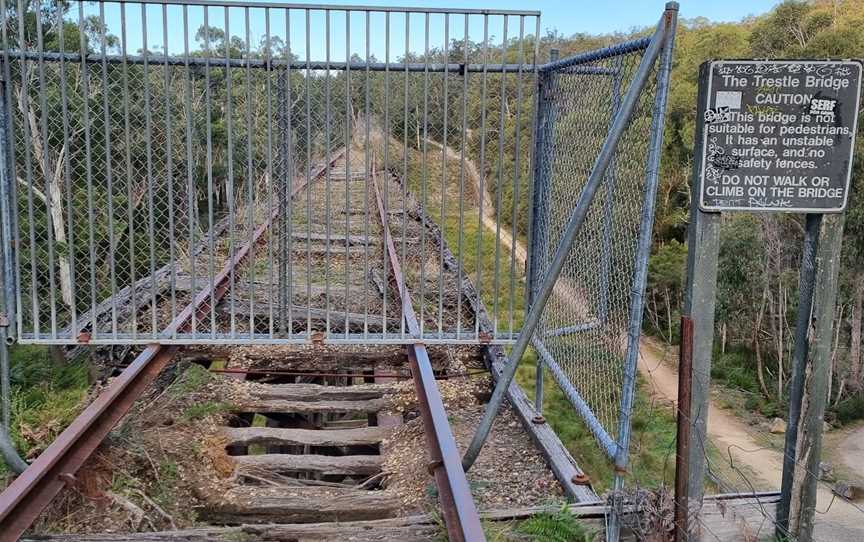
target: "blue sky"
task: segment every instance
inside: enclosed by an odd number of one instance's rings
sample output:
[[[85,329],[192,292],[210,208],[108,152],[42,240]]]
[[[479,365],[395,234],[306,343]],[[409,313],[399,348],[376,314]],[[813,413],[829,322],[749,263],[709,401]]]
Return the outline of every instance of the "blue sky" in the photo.
[[[464,2],[424,0],[318,0],[319,4],[345,4],[379,7],[397,5],[412,8],[461,8],[503,10],[541,11],[541,33],[554,29],[567,36],[580,32],[597,34],[627,31],[653,25],[662,11],[666,0],[608,0],[604,2],[580,0],[468,0]],[[332,10],[327,16],[323,10],[282,9],[272,8],[270,12],[270,36],[285,39],[287,12],[293,53],[305,59],[307,15],[310,29],[310,48],[312,60],[324,60],[326,55],[326,30],[329,16],[330,40],[330,61],[343,61],[347,53],[366,56],[366,12],[353,11],[348,22],[344,11]],[[150,51],[162,51],[165,33],[171,54],[183,53],[183,32],[188,33],[190,49],[197,49],[201,44],[195,42],[194,35],[203,22],[204,8],[192,5],[186,9],[187,22],[184,26],[183,7],[150,5],[146,9],[147,46]],[[685,18],[705,17],[715,21],[733,21],[769,11],[778,0],[683,0],[680,15]],[[406,19],[404,13],[393,13],[387,17],[379,11],[369,14],[369,45],[372,55],[384,61],[389,46],[391,61],[400,58],[406,50]],[[532,34],[536,31],[537,21],[535,17],[470,15],[467,19],[469,39],[482,43],[485,30],[491,44],[500,43],[505,31],[510,38]],[[446,28],[451,40],[464,40],[466,20],[465,15],[451,15],[448,22],[442,14],[431,14],[429,18],[429,47],[442,47]],[[139,4],[128,3],[125,10],[127,49],[131,55],[142,47],[142,11]],[[408,48],[413,53],[422,53],[425,47],[425,14],[413,13],[408,21]],[[263,8],[253,8],[248,10],[250,43],[256,48],[267,33]],[[232,8],[228,12],[230,33],[244,41],[246,12],[241,8]],[[120,3],[110,2],[102,5],[110,33],[120,37]],[[220,7],[210,7],[207,20],[211,27],[224,28],[226,10]],[[84,16],[99,15],[98,4],[84,2]],[[73,2],[68,18],[77,23],[79,3]],[[529,60],[531,51],[526,51]]]

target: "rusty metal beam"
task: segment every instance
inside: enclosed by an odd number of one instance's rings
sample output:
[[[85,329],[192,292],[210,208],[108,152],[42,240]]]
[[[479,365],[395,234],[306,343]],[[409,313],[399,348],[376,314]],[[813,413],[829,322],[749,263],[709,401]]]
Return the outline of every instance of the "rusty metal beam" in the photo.
[[[438,489],[442,513],[451,542],[473,542],[486,541],[477,510],[461,462],[461,457],[451,430],[425,345],[418,343],[408,346],[409,364],[414,381],[430,457],[429,471],[434,475]],[[376,174],[373,169],[372,178],[386,247],[394,280],[401,299],[402,313],[410,334],[419,338],[420,329],[391,234]]]
[[[48,447],[33,463],[0,494],[0,542],[12,542],[18,539],[67,483],[75,483],[75,474],[178,351],[180,347],[154,344],[147,347]],[[168,334],[182,331],[190,324],[193,313],[200,318],[210,310],[209,301],[217,302],[228,292],[230,275],[248,260],[281,210],[277,206],[266,221],[256,228],[251,239],[227,261],[213,282],[213,286],[202,289],[165,329]],[[344,148],[309,178],[316,179],[344,154]],[[308,184],[303,179],[292,191],[291,198]]]

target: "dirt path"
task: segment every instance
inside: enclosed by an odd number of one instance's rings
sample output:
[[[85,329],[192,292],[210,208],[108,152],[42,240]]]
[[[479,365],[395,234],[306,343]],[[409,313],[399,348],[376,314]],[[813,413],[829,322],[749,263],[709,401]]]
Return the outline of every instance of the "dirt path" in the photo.
[[[841,441],[835,451],[836,455],[846,468],[850,470],[854,475],[860,479],[864,479],[864,425],[859,425],[848,433]]]
[[[751,427],[728,411],[719,407],[711,400],[708,419],[708,433],[712,441],[724,454],[729,453],[735,463],[744,467],[758,478],[749,480],[758,488],[779,488],[781,483],[782,453],[759,442]],[[864,512],[849,503],[835,498],[826,485],[820,484],[817,496],[815,541],[864,540]],[[652,396],[671,402],[676,402],[678,377],[670,362],[677,356],[651,339],[643,337],[640,349],[639,370],[650,384]],[[860,473],[862,455],[864,451],[864,425],[844,439],[840,455],[846,465]],[[743,491],[747,490],[745,480],[730,480]]]

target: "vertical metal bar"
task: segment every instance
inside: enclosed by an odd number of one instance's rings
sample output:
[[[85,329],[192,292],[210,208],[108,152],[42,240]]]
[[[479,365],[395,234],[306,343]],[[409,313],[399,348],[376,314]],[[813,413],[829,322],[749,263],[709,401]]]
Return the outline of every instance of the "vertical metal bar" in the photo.
[[[465,162],[467,129],[467,99],[469,74],[467,68],[469,61],[469,17],[466,13],[464,17],[464,39],[463,43],[464,55],[463,61],[465,68],[462,74],[462,120],[461,133],[460,164],[459,211],[459,229],[457,245],[457,284],[461,288],[463,270],[465,257],[463,252],[464,238],[464,229],[465,169]],[[461,339],[462,324],[461,320],[462,310],[462,294],[457,296],[457,307],[456,340]]]
[[[423,105],[423,122],[422,165],[421,196],[422,207],[427,209],[428,199],[428,133],[429,85],[429,64],[430,14],[426,11],[425,16],[424,45]],[[420,243],[420,252],[421,256],[420,267],[419,314],[419,336],[424,338],[425,330],[425,318],[426,296],[425,292],[426,276],[426,228],[421,228]]]
[[[8,237],[2,249],[8,259],[4,263],[9,281],[4,287],[8,302],[5,310],[9,313],[9,326],[7,330],[7,338],[16,338],[22,332],[23,308],[21,294],[20,236],[18,218],[19,207],[16,187],[17,167],[16,162],[13,95],[12,91],[11,64],[9,56],[9,38],[7,28],[7,6],[5,0],[0,0],[0,35],[2,39],[3,72],[1,82],[3,103],[0,120],[3,124],[0,136],[5,143],[2,149],[4,163],[0,178],[0,184],[5,179],[1,204],[7,206],[0,219],[5,226]]]
[[[535,236],[534,228],[535,214],[535,206],[537,202],[537,193],[535,185],[537,174],[538,161],[539,157],[536,153],[538,145],[540,114],[540,91],[541,87],[538,66],[540,39],[540,19],[538,15],[535,19],[534,50],[532,62],[533,88],[534,92],[531,117],[531,138],[529,146],[528,185],[527,189],[528,203],[527,232],[528,246],[526,252],[526,260],[524,268],[525,279],[524,298],[524,311],[528,311],[531,301],[531,273],[534,263],[534,259],[532,242]]]
[[[204,95],[206,115],[205,119],[206,127],[206,167],[208,199],[208,250],[208,277],[210,297],[210,332],[211,338],[215,339],[216,331],[216,302],[214,294],[215,288],[215,245],[213,196],[213,171],[212,162],[213,158],[212,139],[212,108],[210,92],[211,81],[210,66],[210,45],[209,6],[203,6],[205,64],[205,90]]]
[[[350,227],[351,210],[350,201],[350,191],[352,179],[351,174],[351,159],[350,150],[353,143],[351,135],[352,126],[351,121],[352,116],[351,97],[351,75],[349,63],[351,59],[351,35],[350,31],[351,11],[345,10],[345,40],[346,44],[345,57],[346,66],[345,75],[345,92],[346,120],[344,144],[345,170],[345,262],[345,299],[344,308],[345,312],[344,335],[347,340],[349,333],[349,314],[350,284],[349,267],[350,269],[349,252],[350,244],[347,239],[351,232]]]
[[[116,294],[117,290],[117,284],[114,254],[115,250],[113,184],[111,133],[110,113],[108,99],[108,77],[106,57],[107,41],[105,33],[105,23],[104,4],[99,3],[100,29],[100,46],[102,57],[102,85],[104,122],[106,183],[108,192],[107,205],[109,248],[107,255],[109,270],[112,302],[111,313],[112,317],[111,326],[112,335],[116,340],[118,331]]]
[[[7,338],[15,338],[20,316],[20,299],[15,298],[20,295],[20,285],[16,286],[18,266],[17,261],[17,249],[20,245],[14,243],[17,236],[14,215],[17,215],[17,200],[15,196],[15,166],[14,135],[12,114],[13,108],[12,104],[11,79],[6,15],[7,11],[5,0],[0,0],[0,37],[3,46],[2,57],[3,67],[0,79],[0,238],[3,267],[3,289],[1,293],[6,304],[3,308],[8,319]]]
[[[306,241],[306,281],[307,327],[307,338],[311,338],[312,331],[311,308],[311,195],[312,188],[311,183],[311,147],[312,141],[311,134],[310,81],[312,76],[310,67],[311,59],[311,35],[310,9],[305,9],[305,31],[306,57],[305,80],[306,124],[306,223],[307,236]]]
[[[287,101],[286,105],[288,126],[287,139],[287,160],[288,164],[287,183],[287,190],[288,204],[285,213],[287,224],[287,242],[288,264],[287,275],[288,331],[288,339],[292,337],[293,329],[294,265],[293,258],[293,201],[295,173],[293,149],[294,144],[293,135],[293,102],[291,82],[291,67],[288,61],[285,73]],[[292,58],[291,49],[290,8],[285,14],[286,50],[286,61]]]
[[[184,4],[182,8],[183,16],[183,31],[184,49],[183,58],[185,70],[184,85],[184,101],[186,117],[186,138],[187,182],[188,230],[189,263],[190,267],[190,294],[193,298],[197,294],[196,257],[196,250],[191,247],[198,247],[195,241],[197,229],[197,199],[196,180],[194,175],[193,144],[192,128],[193,124],[192,91],[191,73],[189,63],[189,41],[188,6]],[[190,331],[193,340],[197,338],[197,311],[193,311],[190,317]]]
[[[55,280],[55,260],[54,251],[55,239],[54,230],[55,218],[53,214],[53,201],[54,197],[49,178],[52,173],[49,169],[49,159],[50,153],[47,124],[47,110],[46,91],[43,59],[44,47],[41,10],[36,9],[36,18],[37,44],[39,55],[38,70],[40,105],[40,128],[43,152],[42,168],[44,185],[44,201],[46,209],[48,245],[49,297],[51,337],[57,339],[57,310]]]
[[[157,292],[155,272],[156,268],[155,223],[155,206],[153,160],[151,147],[146,145],[146,168],[148,203],[149,264],[151,295],[150,305],[151,321],[151,335],[153,339],[157,338],[159,327],[157,320]],[[143,84],[145,127],[145,136],[144,140],[148,142],[152,141],[151,134],[152,117],[151,112],[149,81],[149,56],[147,18],[147,4],[141,3],[143,68]]]
[[[408,146],[408,102],[409,74],[406,61],[404,77],[403,126],[403,172],[401,182],[402,214],[402,240],[401,261],[406,262],[407,242],[407,225],[408,221],[407,210],[408,166],[409,147]],[[410,13],[405,13],[405,59],[409,59],[410,49]],[[403,318],[400,325],[401,336],[404,340],[406,330],[405,325],[405,319]],[[400,298],[405,298],[406,293],[404,290],[406,287],[403,283],[403,291],[400,294]]]
[[[325,270],[325,333],[328,337],[330,333],[330,310],[331,304],[330,293],[331,253],[331,169],[330,165],[331,157],[331,94],[330,61],[331,57],[330,10],[325,10],[325,91],[325,209],[325,259],[326,263]]]
[[[63,57],[65,52],[64,24],[62,12],[58,12],[58,44],[61,55],[60,64],[60,79],[61,111],[63,131],[63,176],[63,182],[65,190],[66,210],[66,235],[69,281],[68,306],[70,317],[70,332],[74,335],[78,329],[77,318],[75,267],[75,245],[73,227],[73,211],[71,187],[70,139],[68,111],[68,99],[66,89],[66,62]],[[61,197],[58,191],[58,197]]]
[[[130,286],[137,283],[135,239],[135,222],[134,214],[136,197],[133,185],[133,172],[131,154],[131,139],[129,93],[129,77],[127,45],[126,10],[126,3],[120,3],[121,25],[121,47],[123,83],[122,94],[124,121],[125,171],[127,182],[127,220],[129,247],[129,262]],[[137,318],[137,292],[133,285],[130,290],[131,317],[131,335],[133,340],[137,338],[138,331]]]
[[[22,118],[22,124],[24,135],[25,165],[25,177],[27,188],[27,200],[30,261],[31,273],[30,279],[31,301],[31,311],[33,323],[33,337],[38,340],[40,335],[39,305],[38,301],[36,256],[35,247],[36,243],[35,234],[33,195],[33,180],[31,147],[30,143],[32,135],[28,118]],[[30,109],[29,100],[29,69],[23,55],[20,60],[21,68],[21,96],[20,100],[23,117],[27,117]],[[22,52],[26,47],[24,31],[24,9],[23,2],[18,0],[18,24],[19,42]]]
[[[443,320],[444,260],[443,255],[447,229],[445,210],[447,195],[448,165],[447,167],[448,144],[449,83],[448,79],[449,69],[445,69],[443,75],[443,123],[442,146],[442,159],[441,198],[440,223],[442,230],[442,241],[439,245],[438,278],[438,320],[437,327],[439,336],[443,335]],[[449,25],[450,13],[444,13],[444,39],[443,54],[445,62],[449,63]]]
[[[536,112],[533,159],[533,183],[531,207],[528,260],[526,267],[526,311],[532,306],[536,289],[540,282],[541,257],[545,257],[547,251],[550,232],[548,221],[549,208],[547,203],[551,187],[552,150],[554,146],[554,106],[551,102],[551,91],[555,75],[551,73],[538,74],[535,90]],[[535,367],[535,388],[534,407],[539,416],[543,411],[545,377],[544,372],[544,361],[542,356],[537,356]],[[559,49],[550,49],[549,62],[558,61]]]
[[[13,234],[12,207],[10,199],[12,190],[12,177],[10,173],[8,120],[9,116],[6,98],[11,83],[7,77],[8,54],[4,49],[3,68],[3,77],[0,77],[0,244],[0,264],[0,316],[4,321],[0,322],[0,414],[4,435],[8,436],[11,414],[11,387],[10,364],[7,341],[11,343],[14,338],[14,324],[16,320],[14,277],[15,270],[13,262],[14,258],[12,240]],[[3,25],[5,39],[5,5],[0,5],[0,25]],[[7,40],[3,39],[4,47]]]
[[[270,23],[270,9],[265,7],[265,35],[266,43],[265,56],[267,67],[265,74],[266,116],[267,131],[266,140],[266,183],[268,216],[273,216],[273,156],[272,105],[272,85],[271,81],[274,70],[272,66],[272,51]],[[271,235],[267,244],[267,268],[268,294],[267,298],[268,312],[268,333],[270,338],[274,338],[275,328],[273,295],[274,287],[274,243]],[[286,30],[288,27],[290,10],[285,10],[286,22]],[[289,35],[286,35],[287,47],[290,47]]]
[[[789,412],[785,436],[781,492],[781,498],[777,505],[776,528],[778,539],[785,540],[790,530],[790,516],[793,482],[795,475],[797,456],[796,450],[805,386],[809,348],[809,341],[814,292],[817,272],[816,254],[819,249],[822,214],[808,213],[805,222],[805,232],[800,271],[799,288],[799,300],[794,339],[789,396]]]
[[[365,11],[365,61],[366,59],[364,90],[365,94],[364,107],[364,128],[365,132],[364,149],[364,281],[368,284],[370,277],[369,253],[370,225],[369,219],[370,209],[370,197],[369,184],[371,172],[370,151],[370,64],[370,40],[371,36],[370,23],[370,11]],[[363,328],[364,340],[368,340],[369,326],[369,290],[367,286],[364,290],[364,323]]]
[[[92,176],[92,164],[89,107],[88,99],[90,95],[89,86],[89,76],[87,64],[84,60],[87,50],[84,28],[84,9],[82,0],[79,4],[79,24],[81,64],[81,94],[85,101],[83,109],[83,114],[85,145],[85,169],[87,188],[88,222],[88,243],[90,263],[90,294],[92,321],[91,338],[96,339],[98,332],[98,318],[96,318],[96,276],[94,224],[94,210]]]
[[[390,191],[389,186],[389,145],[390,119],[389,113],[390,93],[390,13],[388,10],[385,14],[385,59],[384,82],[384,100],[383,107],[384,113],[383,140],[383,170],[385,183],[383,191],[383,216],[389,218],[388,204]],[[382,300],[382,339],[386,339],[388,335],[387,316],[387,289],[385,284]],[[390,267],[388,250],[383,250],[383,268],[386,276]],[[373,180],[376,173],[373,171]],[[373,168],[376,166],[373,160]]]
[[[287,153],[287,137],[290,127],[287,109],[288,105],[287,90],[287,73],[279,71],[277,82],[277,107],[279,140],[278,205],[280,209],[280,222],[278,269],[278,279],[279,289],[278,298],[279,330],[280,334],[286,334],[291,321],[286,319],[287,310],[291,300],[288,295],[288,275],[290,268],[288,261],[289,257],[288,240],[286,233],[288,226],[285,207],[291,208],[286,184],[288,176]]]
[[[225,36],[224,40],[225,54],[225,62],[224,75],[226,83],[226,120],[227,142],[227,177],[226,195],[228,207],[229,229],[229,248],[228,253],[230,258],[234,258],[236,227],[234,185],[234,160],[233,127],[232,70],[230,64],[230,44],[231,40],[230,23],[230,8],[226,5],[223,9],[224,15]],[[233,339],[236,334],[235,279],[235,271],[232,265],[229,275],[229,289],[230,335]]]
[[[547,275],[529,312],[522,330],[511,352],[510,359],[497,383],[477,430],[463,459],[463,467],[468,470],[478,455],[491,429],[495,417],[504,399],[506,391],[512,381],[519,363],[539,323],[540,317],[584,221],[590,206],[626,128],[660,51],[668,24],[665,15],[654,34],[631,84],[622,106],[596,159],[590,175],[579,197]]]
[[[524,16],[520,16],[519,55],[519,62],[517,70],[517,81],[516,122],[514,148],[514,180],[512,210],[510,233],[511,240],[509,299],[508,316],[509,320],[508,324],[509,336],[513,336],[514,320],[514,302],[516,295],[516,248],[518,241],[518,207],[521,179],[520,159],[521,155],[521,137],[523,86],[522,82],[524,62]]]
[[[49,162],[50,150],[48,136],[47,117],[47,105],[43,55],[44,49],[41,9],[35,9],[36,21],[37,47],[40,59],[37,64],[39,85],[41,142],[43,155],[41,168],[43,173],[45,205],[46,209],[48,245],[49,299],[51,339],[57,339],[57,309],[55,285],[55,261],[54,250],[55,238],[54,234],[53,195],[48,176],[53,173],[49,170]]]
[[[674,535],[675,542],[687,542],[689,531],[689,499],[687,494],[688,486],[690,430],[692,375],[693,349],[693,321],[690,317],[681,316],[681,331],[679,365],[677,413],[676,456],[675,488]]]
[[[629,461],[629,448],[631,432],[631,416],[634,403],[640,340],[644,308],[644,294],[647,283],[648,263],[651,249],[655,207],[665,122],[665,114],[671,69],[677,18],[678,4],[669,2],[666,6],[660,27],[663,32],[654,38],[662,45],[653,113],[645,176],[645,195],[643,201],[641,221],[636,250],[631,292],[627,350],[624,365],[624,376],[617,437],[618,449],[615,459],[614,499],[618,499],[624,483],[624,477]],[[610,520],[608,539],[612,542],[617,542],[620,532],[621,515],[616,502]],[[621,108],[627,107],[626,101],[628,96]]]
[[[498,153],[497,173],[498,179],[496,190],[495,217],[495,237],[493,293],[493,337],[498,335],[500,289],[501,228],[502,195],[504,179],[504,161],[505,117],[504,113],[506,101],[506,87],[507,71],[505,66],[500,75],[499,104]],[[505,14],[503,18],[502,51],[502,66],[506,61],[506,54],[508,39],[508,18]]]
[[[479,178],[478,197],[479,201],[478,208],[477,240],[475,264],[476,272],[475,286],[478,298],[482,300],[483,236],[485,227],[484,222],[484,209],[486,198],[486,188],[485,184],[486,178],[486,149],[487,133],[486,129],[487,111],[487,89],[488,71],[489,39],[488,31],[489,23],[489,15],[483,14],[483,47],[481,89],[480,101],[481,109],[480,134],[480,145],[478,169]],[[475,340],[480,341],[480,318],[475,317]]]
[[[155,277],[155,206],[152,150],[148,144],[146,148],[146,172],[148,204],[148,223],[147,221],[149,252],[149,274],[151,294],[150,304],[151,324],[151,336],[155,340],[158,332],[157,313],[157,293]],[[144,100],[145,132],[144,141],[151,142],[151,122],[152,124],[149,85],[149,57],[147,15],[147,5],[142,3],[141,7],[143,66],[143,79],[142,84]]]
[[[167,190],[169,255],[169,286],[171,322],[177,317],[176,284],[177,263],[176,259],[175,236],[175,221],[174,208],[175,204],[174,189],[173,155],[172,140],[172,121],[170,75],[172,69],[169,65],[168,22],[167,5],[163,4],[162,9],[163,43],[165,61],[164,66],[165,107],[166,157],[165,161]],[[172,338],[176,338],[176,330],[172,330]],[[191,245],[188,250],[194,250]],[[105,53],[103,49],[103,63]],[[113,253],[113,239],[111,243]]]
[[[253,244],[255,226],[254,225],[254,210],[257,206],[255,201],[254,178],[252,151],[256,138],[253,128],[252,119],[252,101],[251,68],[250,63],[252,55],[251,46],[250,17],[250,7],[244,7],[245,35],[245,46],[246,68],[245,73],[246,99],[246,133],[247,165],[246,181],[247,189],[246,195],[247,217],[247,232],[249,236],[248,244]],[[256,264],[249,265],[249,339],[253,338],[256,332],[255,317]],[[264,70],[265,75],[269,75],[269,70]],[[265,47],[270,48],[269,39]],[[270,244],[271,234],[268,238],[268,245]]]

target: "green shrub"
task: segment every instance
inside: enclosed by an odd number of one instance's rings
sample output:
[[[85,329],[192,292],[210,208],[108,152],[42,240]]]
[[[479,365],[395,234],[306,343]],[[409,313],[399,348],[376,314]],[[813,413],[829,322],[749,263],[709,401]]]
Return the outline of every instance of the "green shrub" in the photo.
[[[546,513],[535,515],[523,522],[517,527],[516,531],[523,534],[528,535],[529,540],[540,542],[590,542],[595,539],[596,533],[582,524],[566,507],[562,507],[557,513]]]
[[[842,424],[850,423],[861,419],[864,415],[864,392],[860,392],[840,402],[836,409],[836,419]]]

